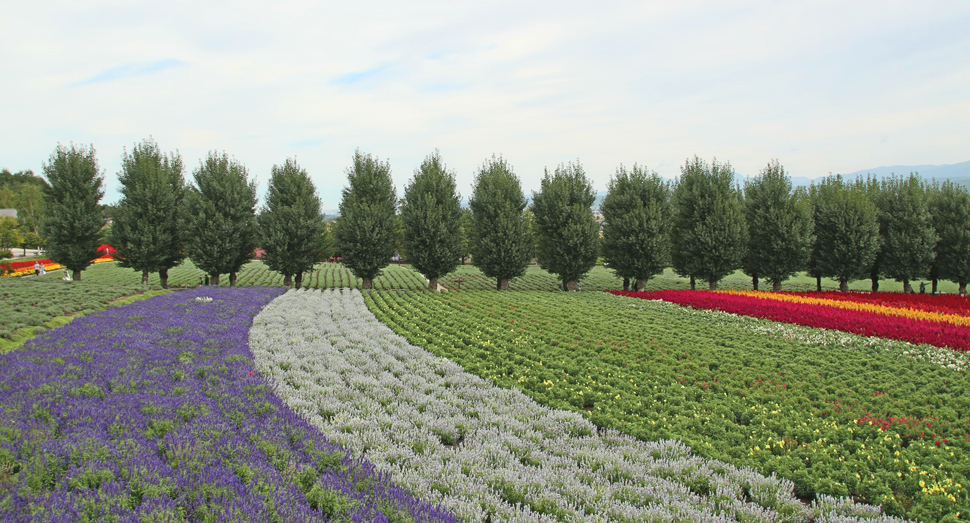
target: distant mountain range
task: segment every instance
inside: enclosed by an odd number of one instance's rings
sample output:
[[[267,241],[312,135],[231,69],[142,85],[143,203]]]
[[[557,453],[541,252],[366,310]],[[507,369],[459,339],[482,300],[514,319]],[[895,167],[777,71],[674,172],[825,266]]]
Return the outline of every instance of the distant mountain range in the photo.
[[[970,188],[970,161],[944,165],[892,166],[884,166],[843,174],[846,178],[851,179],[869,174],[873,174],[879,178],[887,177],[893,175],[907,175],[912,172],[917,172],[925,181],[934,179],[941,181],[948,179],[955,183],[961,184]],[[792,177],[793,186],[809,186],[814,180],[806,177]],[[744,176],[739,178],[743,180]]]

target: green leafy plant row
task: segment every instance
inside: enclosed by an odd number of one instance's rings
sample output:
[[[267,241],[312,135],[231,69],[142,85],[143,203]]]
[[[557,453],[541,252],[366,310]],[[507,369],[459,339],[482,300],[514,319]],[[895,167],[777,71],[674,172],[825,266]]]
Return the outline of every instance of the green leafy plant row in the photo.
[[[118,298],[144,293],[147,289],[143,286],[131,283],[87,282],[65,282],[57,276],[36,278],[11,278],[0,280],[0,342],[7,342],[27,336],[27,329],[32,336],[34,330],[45,328],[45,324],[58,317],[85,314],[103,309]],[[9,350],[5,343],[4,348]]]
[[[821,494],[848,496],[883,507],[888,513],[930,521],[967,519],[970,509],[970,399],[964,394],[970,384],[967,356],[942,349],[779,324],[712,311],[697,311],[659,302],[626,299],[604,293],[492,292],[442,293],[368,293],[367,302],[374,314],[411,342],[461,364],[469,372],[521,390],[543,404],[581,412],[597,425],[617,429],[645,440],[680,439],[702,455],[780,475],[795,482],[796,492],[807,500]]]
[[[303,285],[310,288],[359,288],[360,282],[344,265],[337,263],[319,263],[304,278]],[[405,265],[390,265],[384,269],[383,274],[375,279],[375,288],[388,290],[393,289],[422,289],[427,287],[427,283],[416,271]],[[106,263],[92,266],[83,272],[84,282],[135,284],[141,284],[141,273],[131,269],[123,268],[114,263]],[[252,261],[243,266],[237,276],[237,285],[245,287],[252,286],[283,286],[283,274],[271,270],[261,261]],[[185,260],[178,266],[170,270],[168,283],[170,287],[188,286],[195,287],[205,278],[205,272],[199,269],[189,260]],[[152,288],[161,288],[157,272],[149,275],[148,286]],[[37,278],[38,281],[46,280],[59,280],[63,276],[63,272]],[[219,286],[229,286],[228,277],[222,277]],[[0,282],[0,290],[5,281]]]
[[[441,285],[450,290],[496,290],[496,279],[485,277],[479,269],[471,265],[464,265],[440,280]],[[510,280],[510,291],[557,291],[561,283],[555,275],[536,266],[528,266],[525,276]],[[608,267],[595,266],[580,282],[583,291],[622,290],[622,279],[615,276],[613,270]],[[669,267],[661,274],[647,281],[646,290],[677,289],[689,289],[689,280],[678,275]],[[801,291],[816,290],[816,280],[801,273],[784,282],[783,289],[791,291]],[[720,281],[719,289],[752,289],[751,278],[738,271]],[[881,280],[880,289],[884,291],[902,291],[903,287],[901,283],[890,280]],[[869,291],[871,284],[870,280],[859,280],[849,284],[850,290]],[[958,289],[957,284],[947,281],[940,281],[939,288],[941,292],[956,293]],[[823,277],[822,284],[824,289],[838,289],[839,282]]]

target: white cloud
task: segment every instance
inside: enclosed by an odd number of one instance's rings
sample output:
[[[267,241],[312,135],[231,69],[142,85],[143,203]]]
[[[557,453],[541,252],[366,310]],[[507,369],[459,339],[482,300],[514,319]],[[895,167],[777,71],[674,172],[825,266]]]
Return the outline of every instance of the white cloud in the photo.
[[[741,173],[752,174],[775,157],[794,175],[811,177],[891,164],[940,164],[966,161],[970,114],[965,86],[970,78],[970,6],[964,2],[748,2],[493,2],[488,4],[369,2],[331,5],[312,2],[176,2],[163,5],[125,2],[19,3],[0,18],[0,61],[8,79],[0,85],[5,124],[0,131],[0,167],[38,171],[58,142],[93,143],[112,187],[122,150],[151,134],[164,150],[178,149],[192,168],[210,149],[225,150],[246,164],[264,188],[272,165],[294,155],[316,180],[326,207],[334,209],[355,147],[390,160],[400,193],[421,159],[437,147],[459,176],[459,190],[467,197],[475,169],[494,152],[507,157],[529,191],[538,187],[543,168],[579,158],[600,191],[618,164],[639,162],[673,178],[686,157],[727,160]]]

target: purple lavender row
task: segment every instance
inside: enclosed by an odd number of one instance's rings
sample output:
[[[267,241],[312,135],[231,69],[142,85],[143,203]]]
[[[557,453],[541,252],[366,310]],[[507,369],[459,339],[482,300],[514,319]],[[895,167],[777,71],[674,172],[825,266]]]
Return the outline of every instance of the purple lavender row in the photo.
[[[196,522],[410,521],[421,522],[455,521],[454,517],[439,507],[425,504],[394,484],[365,460],[352,458],[282,403],[268,383],[254,371],[247,335],[255,313],[283,291],[278,288],[209,288],[166,295],[81,318],[25,344],[21,349],[0,357],[0,521],[187,521]]]

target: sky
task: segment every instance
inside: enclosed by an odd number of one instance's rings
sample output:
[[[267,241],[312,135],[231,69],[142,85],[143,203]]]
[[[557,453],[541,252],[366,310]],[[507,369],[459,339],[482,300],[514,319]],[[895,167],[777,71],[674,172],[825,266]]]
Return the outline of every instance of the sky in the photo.
[[[106,179],[105,204],[118,201],[117,176],[124,150],[151,136],[164,151],[177,151],[186,163],[186,179],[210,151],[224,151],[246,166],[263,194],[273,166],[293,157],[312,176],[325,209],[337,209],[355,149],[390,162],[399,196],[423,159],[436,149],[456,176],[459,193],[468,198],[477,169],[494,154],[509,160],[527,193],[538,189],[545,170],[567,162],[580,162],[596,191],[604,191],[618,166],[637,163],[672,179],[692,156],[730,163],[739,174],[751,176],[777,158],[792,176],[816,177],[888,165],[951,164],[970,160],[970,2],[959,1],[592,1],[474,2],[432,1],[186,1],[158,2],[53,0],[5,5],[0,25],[0,169],[41,171],[58,144],[93,145]]]

